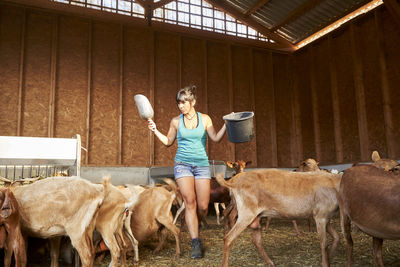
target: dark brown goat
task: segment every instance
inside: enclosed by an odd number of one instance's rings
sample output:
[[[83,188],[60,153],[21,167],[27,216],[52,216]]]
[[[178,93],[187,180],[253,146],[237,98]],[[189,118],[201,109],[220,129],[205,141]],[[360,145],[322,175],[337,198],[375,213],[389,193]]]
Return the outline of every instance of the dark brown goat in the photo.
[[[14,254],[15,262],[15,267],[25,267],[27,262],[25,242],[22,235],[21,231],[20,218],[18,206],[18,203],[13,194],[9,188],[0,188],[0,193],[0,246],[5,249],[4,266],[9,267],[11,264],[12,255]]]
[[[398,215],[400,211],[400,201],[398,196],[400,195],[400,182],[398,168],[398,162],[394,160],[384,159],[380,158],[378,152],[374,151],[371,158],[374,162],[372,166],[366,165],[358,165],[345,170],[340,184],[339,195],[340,216],[341,226],[347,245],[346,251],[347,255],[347,266],[351,266],[353,259],[352,253],[353,247],[353,241],[351,235],[351,224],[353,224],[361,230],[373,238],[373,254],[375,262],[378,266],[383,266],[382,250],[383,239],[390,239],[395,240],[400,239],[400,218]]]

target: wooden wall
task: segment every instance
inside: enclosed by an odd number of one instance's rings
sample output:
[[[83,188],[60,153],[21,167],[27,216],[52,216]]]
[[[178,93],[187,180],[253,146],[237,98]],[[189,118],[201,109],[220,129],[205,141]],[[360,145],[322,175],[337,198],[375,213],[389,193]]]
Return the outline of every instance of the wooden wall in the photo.
[[[57,12],[0,3],[0,135],[51,137],[70,137],[79,133],[87,152],[83,151],[82,165],[103,166],[137,166],[172,165],[176,146],[165,147],[148,131],[146,122],[139,117],[133,98],[135,94],[145,94],[153,104],[157,126],[164,134],[168,130],[170,119],[179,113],[174,100],[176,90],[191,83],[197,85],[197,110],[210,115],[217,130],[223,125],[222,116],[233,111],[255,111],[255,138],[249,143],[231,144],[226,137],[219,143],[208,142],[209,158],[217,160],[251,159],[253,167],[296,167],[302,159],[312,157],[324,164],[343,163],[369,160],[371,151],[377,150],[385,157],[400,158],[400,150],[398,134],[400,127],[400,110],[397,106],[395,87],[400,81],[400,54],[396,44],[400,43],[400,30],[383,7],[362,17],[292,55],[278,53],[251,46],[160,31],[132,24],[95,20]]]

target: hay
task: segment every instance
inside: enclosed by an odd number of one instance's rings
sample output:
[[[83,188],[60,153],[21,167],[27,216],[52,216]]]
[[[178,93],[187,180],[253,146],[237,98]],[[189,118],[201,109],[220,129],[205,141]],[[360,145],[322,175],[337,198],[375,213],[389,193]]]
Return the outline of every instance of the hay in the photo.
[[[297,235],[290,220],[278,220],[276,219],[271,221],[270,227],[268,233],[263,232],[263,242],[265,250],[277,266],[303,267],[304,266],[321,266],[321,256],[319,240],[314,226],[313,232],[308,232],[308,224],[307,220],[301,220],[297,222],[304,235],[302,238]],[[143,267],[152,266],[169,266],[173,267],[178,266],[193,266],[198,267],[221,266],[224,234],[223,226],[217,226],[215,216],[209,216],[207,219],[210,225],[210,229],[202,229],[200,234],[204,244],[205,251],[204,258],[199,260],[190,260],[190,239],[187,231],[182,232],[181,236],[182,248],[181,258],[174,260],[175,248],[175,242],[171,233],[164,248],[156,256],[152,252],[158,241],[154,238],[139,247],[139,254],[140,260],[138,264],[134,265],[131,257],[128,257],[128,266]],[[234,267],[253,266],[267,266],[252,243],[252,234],[251,229],[246,229],[235,241],[231,249],[230,260],[230,266]],[[375,266],[372,255],[372,239],[360,231],[352,234],[354,242],[354,266]],[[384,240],[383,253],[385,266],[400,266],[400,242],[388,240]],[[333,223],[340,236],[340,242],[333,258],[331,262],[331,266],[345,266],[346,260],[344,239],[340,231],[339,218],[334,218]],[[107,267],[110,261],[109,254],[100,263],[96,263],[95,266]]]

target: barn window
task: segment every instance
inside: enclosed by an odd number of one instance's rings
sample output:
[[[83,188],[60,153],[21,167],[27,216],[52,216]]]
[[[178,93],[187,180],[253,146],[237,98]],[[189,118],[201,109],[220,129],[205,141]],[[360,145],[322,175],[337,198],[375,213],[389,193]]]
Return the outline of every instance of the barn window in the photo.
[[[169,3],[157,9],[153,10],[153,20],[193,28],[241,37],[273,43],[274,41],[267,38],[255,30],[242,23],[236,19],[225,13],[220,11],[205,1],[199,0],[177,0]],[[145,10],[136,0],[52,0],[52,1],[96,9],[109,12],[141,18],[145,19]],[[153,1],[156,3],[159,1]]]

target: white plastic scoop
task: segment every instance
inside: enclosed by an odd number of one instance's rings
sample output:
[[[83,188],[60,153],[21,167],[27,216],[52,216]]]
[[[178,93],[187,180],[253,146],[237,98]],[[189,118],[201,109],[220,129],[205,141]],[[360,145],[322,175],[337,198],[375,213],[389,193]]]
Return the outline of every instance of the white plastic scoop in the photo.
[[[135,103],[138,109],[138,112],[141,118],[146,120],[150,118],[150,119],[153,118],[154,114],[153,108],[152,107],[147,97],[141,94],[136,94],[134,97]]]

